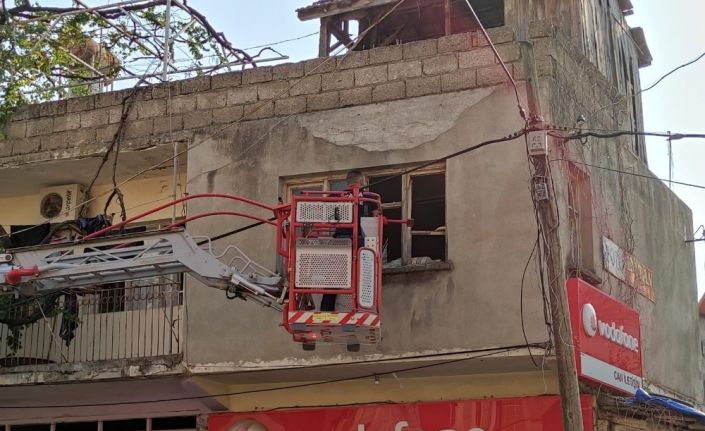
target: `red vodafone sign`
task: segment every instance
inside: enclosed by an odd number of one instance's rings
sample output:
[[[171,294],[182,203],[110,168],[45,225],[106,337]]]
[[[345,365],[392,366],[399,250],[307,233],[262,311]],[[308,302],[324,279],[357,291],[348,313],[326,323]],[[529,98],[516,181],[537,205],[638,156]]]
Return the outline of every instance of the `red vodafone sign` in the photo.
[[[642,387],[642,364],[640,330],[640,321],[638,312],[630,308],[580,279],[572,278],[567,281],[568,298],[576,355],[577,368],[579,376],[592,381],[633,395],[638,387]]]
[[[455,401],[427,403],[388,404],[325,408],[307,408],[275,411],[264,413],[223,413],[210,415],[208,422],[208,431],[505,431],[514,430],[529,431],[562,430],[560,402],[558,395],[535,397]],[[584,430],[593,429],[591,395],[582,395],[581,400],[583,414]]]

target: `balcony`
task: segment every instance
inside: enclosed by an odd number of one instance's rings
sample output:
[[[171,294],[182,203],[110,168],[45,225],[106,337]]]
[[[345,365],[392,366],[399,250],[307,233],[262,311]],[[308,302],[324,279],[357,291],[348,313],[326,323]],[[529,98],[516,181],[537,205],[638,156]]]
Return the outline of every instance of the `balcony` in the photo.
[[[25,371],[52,370],[57,364],[102,363],[106,368],[110,368],[111,361],[129,362],[143,358],[170,357],[178,362],[182,352],[184,328],[183,288],[180,277],[160,277],[101,286],[76,293],[36,299],[17,300],[11,307],[0,304],[0,367],[0,374]]]

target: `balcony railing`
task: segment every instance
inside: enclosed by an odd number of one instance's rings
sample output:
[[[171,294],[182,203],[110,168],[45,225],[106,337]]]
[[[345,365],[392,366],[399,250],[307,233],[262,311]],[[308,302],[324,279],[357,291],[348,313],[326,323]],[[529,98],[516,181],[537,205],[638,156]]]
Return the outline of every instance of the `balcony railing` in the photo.
[[[102,286],[72,294],[65,294],[39,299],[19,299],[11,306],[0,303],[0,363],[0,367],[9,367],[40,364],[85,362],[163,356],[181,353],[184,329],[183,310],[183,292],[181,279],[162,277]]]

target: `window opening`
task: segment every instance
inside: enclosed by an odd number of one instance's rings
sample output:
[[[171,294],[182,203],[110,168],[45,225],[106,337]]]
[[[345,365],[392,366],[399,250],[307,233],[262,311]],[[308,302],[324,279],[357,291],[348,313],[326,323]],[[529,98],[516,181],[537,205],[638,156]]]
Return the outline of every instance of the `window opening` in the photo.
[[[411,257],[430,257],[431,259],[446,260],[446,225],[445,202],[445,173],[436,173],[411,177],[411,218],[415,219],[412,233],[412,238]]]
[[[572,165],[569,169],[568,200],[568,206],[571,234],[571,245],[572,263],[573,269],[577,271],[579,276],[582,269],[594,273],[593,229],[592,210],[592,199],[590,181],[589,176],[580,169]]]
[[[411,217],[415,219],[413,230],[406,226],[395,224],[385,225],[383,240],[383,261],[387,267],[394,267],[437,260],[447,260],[445,205],[445,179],[444,166],[434,166],[418,172],[400,175],[402,168],[390,169],[374,169],[362,170],[370,191],[381,195],[383,215],[391,219],[400,219]],[[345,173],[330,173],[304,179],[293,180],[287,184],[287,192],[289,196],[300,193],[305,190],[328,191],[338,191],[347,189]]]
[[[382,198],[382,204],[383,214],[390,219],[402,219],[402,176],[370,176],[368,180],[371,185],[369,191],[379,194]],[[402,225],[396,224],[384,226],[383,239],[384,249],[383,262],[390,262],[402,258]]]

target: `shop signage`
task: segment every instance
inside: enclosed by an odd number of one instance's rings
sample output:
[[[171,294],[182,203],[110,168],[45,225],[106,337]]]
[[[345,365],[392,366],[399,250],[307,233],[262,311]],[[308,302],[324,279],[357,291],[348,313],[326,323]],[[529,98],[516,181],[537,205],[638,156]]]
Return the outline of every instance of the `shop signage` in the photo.
[[[608,386],[619,391],[634,394],[637,388],[642,387],[642,365],[640,331],[640,321],[638,312],[630,308],[580,279],[570,278],[567,283],[569,307],[575,347],[578,373],[582,378]]]
[[[281,410],[263,413],[222,413],[210,415],[208,423],[208,431],[497,431],[516,430],[529,431],[562,430],[560,399],[556,396],[535,397],[399,404],[377,404],[361,406]],[[581,398],[585,430],[593,429],[591,397],[584,394]]]
[[[649,268],[640,262],[633,256],[608,238],[602,237],[602,243],[603,265],[606,271],[607,271],[653,302],[655,298],[653,284],[653,271]]]

